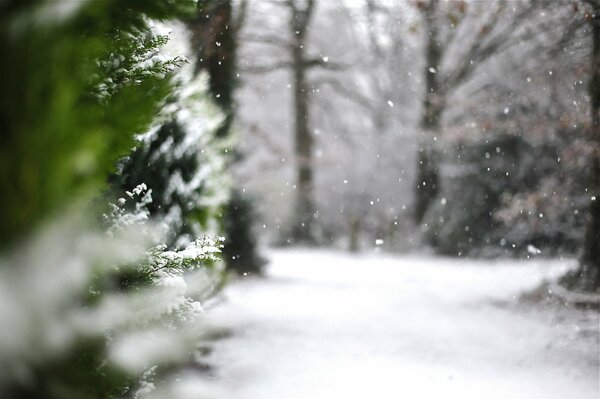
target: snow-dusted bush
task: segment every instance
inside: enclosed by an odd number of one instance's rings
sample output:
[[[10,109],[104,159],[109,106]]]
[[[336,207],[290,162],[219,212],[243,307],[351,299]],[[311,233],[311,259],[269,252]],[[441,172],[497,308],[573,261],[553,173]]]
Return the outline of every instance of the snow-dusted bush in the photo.
[[[190,98],[176,93],[174,72],[183,65],[183,58],[161,52],[166,36],[157,30],[154,20],[166,20],[196,8],[193,0],[158,2],[126,0],[89,0],[74,2],[0,2],[0,52],[6,58],[0,64],[0,124],[3,130],[0,151],[0,221],[0,370],[0,398],[79,398],[140,397],[159,381],[167,383],[181,360],[189,361],[202,329],[198,322],[203,303],[220,283],[218,258],[222,240],[197,234],[180,247],[165,245],[169,223],[151,218],[152,186],[132,184],[116,197],[103,216],[89,203],[103,203],[101,193],[119,158],[130,152],[138,136],[159,123],[156,118],[177,101]],[[220,188],[219,180],[203,178],[221,173],[212,163],[199,177],[217,193]],[[213,205],[215,196],[203,195],[199,199]]]
[[[113,223],[107,231],[94,228],[82,211],[73,211],[74,216],[61,218],[47,226],[9,254],[0,258],[0,324],[11,327],[3,330],[0,346],[0,366],[3,371],[0,381],[0,392],[5,397],[95,397],[130,396],[143,397],[142,393],[149,391],[148,375],[161,370],[160,365],[191,361],[191,350],[203,332],[198,317],[203,311],[200,299],[208,297],[219,282],[205,271],[219,259],[221,239],[204,237],[193,242],[183,249],[167,251],[165,246],[157,243],[162,231],[144,217],[146,212],[142,205],[136,215],[123,212],[117,207],[108,218]],[[185,273],[203,273],[200,286],[188,286]],[[132,190],[144,197],[142,187]]]
[[[225,155],[229,142],[225,140],[215,138],[215,133],[224,117],[213,104],[207,93],[207,76],[203,74],[195,76],[189,66],[178,71],[175,77],[176,89],[151,128],[139,136],[135,150],[120,162],[118,174],[113,177],[115,187],[121,190],[145,182],[152,188],[154,202],[148,206],[151,215],[163,218],[170,228],[168,243],[170,247],[189,243],[194,237],[208,231],[214,233],[220,232],[220,225],[217,221],[221,214],[223,205],[227,201],[229,182],[225,173],[226,161]]]

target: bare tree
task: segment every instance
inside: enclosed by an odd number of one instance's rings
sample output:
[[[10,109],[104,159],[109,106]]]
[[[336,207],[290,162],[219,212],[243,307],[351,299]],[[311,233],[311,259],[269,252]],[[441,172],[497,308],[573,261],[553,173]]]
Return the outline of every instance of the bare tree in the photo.
[[[294,138],[297,174],[296,181],[296,194],[295,213],[292,228],[293,239],[298,242],[314,243],[313,220],[315,210],[313,188],[314,184],[313,169],[313,155],[314,139],[310,129],[309,110],[309,93],[306,76],[309,65],[305,52],[306,41],[308,28],[314,8],[314,0],[307,0],[303,7],[295,0],[288,0],[286,4],[290,10],[290,26],[293,42],[291,49],[294,119]]]
[[[536,2],[523,3],[519,2],[510,3],[503,1],[481,4],[462,1],[443,3],[438,0],[423,0],[416,3],[422,17],[426,37],[424,75],[425,80],[421,124],[424,134],[418,153],[414,217],[419,224],[439,191],[439,170],[435,143],[441,134],[441,122],[451,94],[472,77],[477,68],[491,57],[504,51],[529,37],[532,31],[520,29],[534,10]],[[475,9],[469,13],[469,8]]]
[[[312,55],[307,52],[309,28],[313,17],[316,4],[315,0],[287,0],[282,2],[274,2],[270,4],[275,7],[283,7],[288,13],[289,19],[287,24],[288,34],[283,37],[272,32],[264,34],[252,32],[244,37],[247,42],[268,45],[283,52],[281,59],[272,60],[268,63],[263,62],[253,65],[244,65],[241,70],[245,73],[267,73],[279,70],[285,70],[291,73],[293,123],[293,148],[295,164],[295,197],[290,240],[297,243],[316,244],[315,220],[316,212],[314,193],[314,153],[315,139],[311,128],[310,97],[313,85],[309,82],[308,73],[313,69],[338,69],[344,67],[319,56]]]

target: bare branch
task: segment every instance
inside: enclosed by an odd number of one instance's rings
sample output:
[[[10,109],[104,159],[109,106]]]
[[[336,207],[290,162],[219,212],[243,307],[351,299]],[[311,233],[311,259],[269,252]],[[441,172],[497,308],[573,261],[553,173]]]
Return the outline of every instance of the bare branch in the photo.
[[[516,37],[514,33],[519,27],[521,23],[529,17],[535,8],[536,2],[531,2],[514,17],[512,21],[503,28],[492,37],[490,35],[495,29],[499,19],[497,15],[490,18],[479,29],[480,33],[478,39],[474,40],[470,47],[464,55],[462,64],[445,79],[442,84],[442,89],[445,93],[458,86],[471,76],[475,69],[486,60],[493,55],[505,51],[512,46],[521,42],[526,38],[523,36]]]
[[[304,65],[306,68],[319,67],[323,69],[332,70],[338,71],[347,69],[351,66],[345,64],[334,62],[326,61],[322,58],[312,58],[304,60]]]
[[[342,96],[344,99],[349,100],[371,112],[375,111],[371,100],[367,97],[354,90],[350,90],[347,85],[343,84],[337,79],[325,78],[318,79],[311,80],[311,85],[314,87],[326,86],[330,87],[333,91],[335,93]]]
[[[283,2],[279,1],[275,1],[272,3],[276,4],[281,5],[288,7],[292,12],[297,12],[298,10],[298,9],[294,0],[287,0]]]
[[[271,153],[277,154],[280,159],[288,159],[292,158],[292,156],[287,149],[280,145],[276,142],[265,132],[256,124],[252,123],[249,128],[248,132],[253,135],[260,139],[269,149]]]
[[[379,43],[377,37],[374,27],[376,26],[375,21],[375,11],[379,10],[379,6],[372,0],[366,0],[366,15],[368,30],[368,35],[370,44],[375,55],[377,59],[382,59],[383,52]]]
[[[265,65],[240,65],[239,70],[243,73],[267,73],[277,71],[277,70],[288,69],[292,67],[292,63],[288,61],[279,61],[271,64]]]
[[[234,24],[233,29],[235,33],[236,39],[239,39],[239,34],[241,31],[246,20],[248,5],[248,1],[246,0],[240,0],[238,11],[237,15],[233,23]]]
[[[251,34],[246,34],[243,38],[244,41],[250,43],[257,43],[277,46],[278,47],[288,49],[293,45],[290,41],[284,39],[274,34],[273,35]]]
[[[306,0],[306,5],[303,9],[298,6],[298,0],[288,0],[283,4],[286,4],[290,9],[292,13],[292,23],[291,27],[294,34],[300,38],[304,37],[309,22],[314,8],[315,0]]]
[[[315,4],[314,0],[307,0],[307,5],[303,12],[304,16],[303,15],[304,19],[305,25],[307,25],[311,18],[311,16],[314,10],[314,6]]]

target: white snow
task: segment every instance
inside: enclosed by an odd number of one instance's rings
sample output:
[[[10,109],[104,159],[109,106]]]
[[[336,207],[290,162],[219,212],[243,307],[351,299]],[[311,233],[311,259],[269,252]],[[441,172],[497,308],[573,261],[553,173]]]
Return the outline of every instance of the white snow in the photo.
[[[599,391],[598,340],[598,312],[518,301],[519,293],[536,288],[543,279],[556,277],[573,265],[573,261],[475,261],[416,256],[353,255],[328,251],[278,250],[270,253],[272,260],[267,279],[247,279],[230,285],[226,292],[228,301],[210,312],[215,321],[233,330],[233,336],[216,342],[214,351],[207,360],[215,366],[215,375],[208,382],[226,390],[223,397],[234,399],[429,398],[543,399],[583,398],[598,399]]]
[[[537,255],[541,253],[541,250],[530,244],[528,244],[527,247],[527,252],[532,255]]]

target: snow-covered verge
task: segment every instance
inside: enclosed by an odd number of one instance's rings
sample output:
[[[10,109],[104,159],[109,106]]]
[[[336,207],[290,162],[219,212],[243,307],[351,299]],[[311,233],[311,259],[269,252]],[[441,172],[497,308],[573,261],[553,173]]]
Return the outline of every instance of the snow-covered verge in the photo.
[[[439,398],[599,398],[598,311],[565,307],[553,302],[523,301],[521,294],[535,290],[546,279],[553,280],[575,264],[570,260],[488,261],[409,256],[394,257],[377,254],[353,255],[328,251],[278,250],[270,253],[272,260],[267,279],[247,279],[228,286],[228,301],[211,312],[215,322],[232,329],[233,336],[217,342],[208,360],[215,366],[213,378],[207,383],[227,389],[225,396],[229,398]]]

